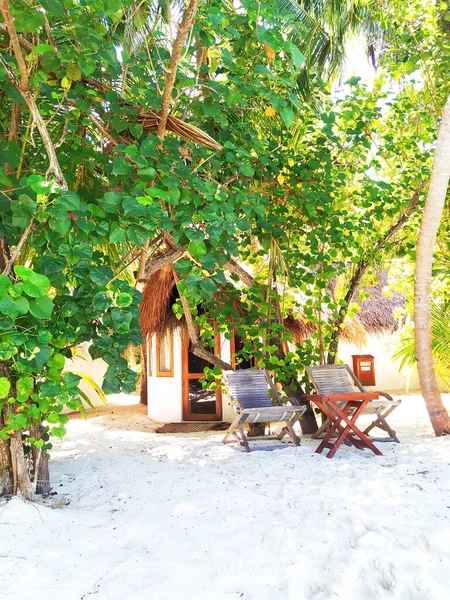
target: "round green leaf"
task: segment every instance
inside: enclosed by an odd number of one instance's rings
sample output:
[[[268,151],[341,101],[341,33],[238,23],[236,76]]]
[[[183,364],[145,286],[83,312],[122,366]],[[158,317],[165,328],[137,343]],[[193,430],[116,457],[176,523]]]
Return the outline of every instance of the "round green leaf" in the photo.
[[[33,301],[30,302],[30,311],[33,316],[39,319],[50,319],[54,306],[52,300],[46,296],[42,296]]]
[[[35,298],[38,298],[46,295],[51,284],[50,280],[46,276],[41,274],[34,273],[31,277],[25,281],[23,287],[23,291],[28,295]]]
[[[121,308],[127,307],[128,306],[132,303],[133,299],[131,295],[127,293],[120,293],[116,300],[116,305]]]
[[[3,399],[7,397],[9,393],[10,388],[10,384],[9,380],[5,377],[0,377],[0,399]]]
[[[11,280],[6,276],[2,274],[0,274],[0,298],[4,298],[8,292],[9,289],[11,288],[12,284]]]

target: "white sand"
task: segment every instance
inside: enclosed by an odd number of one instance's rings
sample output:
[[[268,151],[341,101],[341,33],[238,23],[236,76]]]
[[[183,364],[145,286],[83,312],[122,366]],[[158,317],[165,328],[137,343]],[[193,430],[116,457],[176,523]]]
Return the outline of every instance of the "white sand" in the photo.
[[[0,597],[4,600],[78,600],[92,597],[99,600],[239,599],[270,600],[444,600],[450,598],[450,437],[434,439],[420,398],[409,397],[391,417],[403,444],[380,444],[384,457],[343,446],[332,460],[313,452],[318,443],[306,438],[301,446],[262,443],[266,449],[245,454],[236,445],[222,446],[221,434],[162,435],[153,433],[154,424],[147,419],[143,406],[107,407],[87,422],[73,417],[66,439],[56,444],[50,467],[55,491],[70,498],[70,505],[59,509],[27,504],[19,499],[0,503]]]

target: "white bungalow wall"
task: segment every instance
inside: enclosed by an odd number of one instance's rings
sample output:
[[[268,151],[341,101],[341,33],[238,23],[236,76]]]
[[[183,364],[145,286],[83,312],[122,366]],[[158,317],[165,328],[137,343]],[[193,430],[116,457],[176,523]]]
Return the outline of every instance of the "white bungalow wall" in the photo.
[[[341,360],[353,368],[352,355],[370,354],[374,356],[375,376],[376,386],[367,386],[368,390],[392,391],[396,392],[401,391],[405,392],[416,391],[420,389],[417,372],[415,368],[404,367],[400,373],[400,361],[394,361],[392,358],[392,345],[397,339],[397,334],[387,334],[382,336],[369,334],[367,344],[362,347],[355,344],[341,342],[339,345],[338,355]],[[441,391],[447,391],[443,386]]]
[[[181,355],[182,349],[180,332],[175,332],[173,336],[174,352],[174,370],[173,377],[166,377],[156,376],[156,339],[153,335],[149,343],[151,367],[149,371],[151,372],[147,380],[147,391],[148,413],[149,418],[163,423],[176,422],[182,422],[183,418],[182,409],[182,364]],[[223,392],[222,399],[222,420],[229,421],[233,419],[234,412],[227,395]],[[231,353],[230,342],[221,336],[220,340],[221,352],[221,356],[224,361],[229,362]]]
[[[156,339],[153,335],[149,343],[150,373],[147,380],[147,392],[148,416],[154,420],[165,423],[182,421],[182,380],[181,357],[181,335],[177,331],[173,335],[173,349],[174,363],[173,376],[156,377]]]

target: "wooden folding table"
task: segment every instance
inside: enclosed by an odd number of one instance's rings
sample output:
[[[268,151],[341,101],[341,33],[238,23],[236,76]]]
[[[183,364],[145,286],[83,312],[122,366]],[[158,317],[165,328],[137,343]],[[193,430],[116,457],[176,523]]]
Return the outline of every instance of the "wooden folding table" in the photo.
[[[377,455],[382,455],[381,451],[377,448],[363,432],[357,427],[356,422],[368,403],[372,400],[379,398],[377,393],[349,393],[345,394],[327,394],[321,395],[317,394],[307,395],[305,399],[316,404],[319,408],[332,423],[325,437],[317,448],[316,452],[321,453],[326,447],[329,451],[326,458],[332,458],[343,442],[354,446],[359,449],[369,448]],[[331,439],[336,432],[338,436],[334,443]]]

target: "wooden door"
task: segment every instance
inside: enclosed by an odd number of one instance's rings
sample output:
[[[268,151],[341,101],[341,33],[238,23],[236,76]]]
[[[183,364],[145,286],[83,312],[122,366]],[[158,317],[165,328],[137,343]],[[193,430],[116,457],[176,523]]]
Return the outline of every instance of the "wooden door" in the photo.
[[[183,421],[222,421],[222,396],[220,388],[216,391],[207,390],[203,390],[199,379],[204,376],[203,370],[205,366],[211,366],[211,364],[193,354],[189,349],[189,340],[183,337],[182,344],[182,387]],[[218,335],[216,341],[215,353],[219,356],[220,350],[220,340]]]

